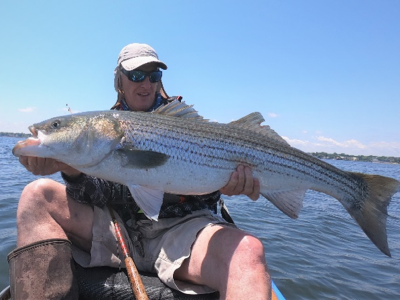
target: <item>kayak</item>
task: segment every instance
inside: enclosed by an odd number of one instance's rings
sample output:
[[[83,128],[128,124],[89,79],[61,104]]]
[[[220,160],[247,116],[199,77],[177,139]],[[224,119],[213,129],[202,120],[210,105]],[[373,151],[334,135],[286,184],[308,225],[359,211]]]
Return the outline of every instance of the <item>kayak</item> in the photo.
[[[285,300],[285,299],[283,295],[273,281],[274,280],[271,280],[272,294],[272,300]]]
[[[120,270],[113,268],[106,267],[84,268],[76,264],[76,275],[79,287],[79,299],[83,300],[114,299],[121,300],[134,299],[130,283],[125,270]],[[150,300],[154,299],[177,300],[215,300],[219,299],[219,292],[209,294],[197,295],[188,295],[172,289],[163,284],[155,274],[140,272],[141,277],[147,293]],[[272,280],[272,300],[285,300],[285,299],[275,284]],[[0,294],[0,300],[11,300],[10,289],[8,286]]]

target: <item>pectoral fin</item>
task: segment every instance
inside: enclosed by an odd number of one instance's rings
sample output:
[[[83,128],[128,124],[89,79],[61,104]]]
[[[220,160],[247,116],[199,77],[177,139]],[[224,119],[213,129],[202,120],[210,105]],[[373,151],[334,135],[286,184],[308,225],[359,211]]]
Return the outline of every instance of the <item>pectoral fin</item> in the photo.
[[[143,169],[146,168],[152,168],[160,166],[164,164],[168,160],[169,156],[165,154],[157,152],[151,151],[147,151],[137,150],[132,148],[128,146],[125,146],[115,151],[121,156],[122,160],[122,165],[127,167]]]
[[[158,216],[161,208],[162,202],[163,204],[164,191],[151,188],[143,186],[135,185],[130,185],[129,189],[136,203],[141,209],[147,217],[156,221],[158,220]]]
[[[301,211],[303,204],[303,200],[306,190],[291,190],[287,191],[270,192],[272,191],[265,192],[261,192],[262,195],[271,202],[279,209],[284,213],[290,217],[296,219]]]

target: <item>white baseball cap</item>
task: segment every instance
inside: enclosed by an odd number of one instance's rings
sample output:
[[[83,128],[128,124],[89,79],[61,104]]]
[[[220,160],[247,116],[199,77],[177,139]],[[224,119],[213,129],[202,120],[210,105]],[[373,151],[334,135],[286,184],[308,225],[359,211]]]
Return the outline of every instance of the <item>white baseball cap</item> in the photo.
[[[122,65],[125,70],[130,71],[136,69],[145,64],[154,62],[158,64],[160,68],[166,70],[167,68],[166,64],[159,60],[157,54],[153,48],[146,44],[133,43],[124,47],[120,52],[118,59],[118,66]]]

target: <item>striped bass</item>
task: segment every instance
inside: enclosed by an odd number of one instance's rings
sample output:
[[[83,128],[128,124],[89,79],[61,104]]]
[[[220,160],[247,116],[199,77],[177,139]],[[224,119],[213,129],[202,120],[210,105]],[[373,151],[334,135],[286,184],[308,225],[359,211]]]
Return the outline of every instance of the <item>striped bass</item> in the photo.
[[[386,232],[387,207],[393,194],[399,190],[400,182],[394,179],[377,175],[346,172],[292,147],[268,126],[260,126],[264,120],[260,113],[253,113],[229,124],[209,122],[198,115],[192,107],[174,100],[171,104],[159,108],[152,113],[115,111],[88,112],[53,118],[28,127],[34,136],[16,144],[12,151],[15,156],[19,155],[52,158],[65,163],[86,174],[123,184],[129,188],[136,202],[148,217],[157,220],[164,193],[187,195],[211,193],[225,186],[231,175],[239,164],[251,167],[254,175],[259,180],[261,195],[270,201],[279,209],[291,218],[297,218],[301,209],[305,192],[309,189],[321,192],[336,198],[345,208],[375,245],[385,254],[390,256]]]

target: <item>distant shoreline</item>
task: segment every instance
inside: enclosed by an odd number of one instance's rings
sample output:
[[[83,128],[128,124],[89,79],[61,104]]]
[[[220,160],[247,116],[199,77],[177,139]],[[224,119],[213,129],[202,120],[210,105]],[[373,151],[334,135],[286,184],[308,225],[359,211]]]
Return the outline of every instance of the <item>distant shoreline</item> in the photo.
[[[0,132],[0,136],[13,137],[31,137],[32,135],[33,134],[27,133],[16,133],[4,132]]]
[[[342,153],[338,154],[336,153],[330,154],[323,152],[310,152],[312,153],[307,153],[309,154],[320,159],[346,160],[349,161],[360,161],[378,163],[396,164],[400,164],[400,157],[375,156],[371,155],[367,156],[363,155],[350,155]]]
[[[320,159],[346,160],[351,161],[364,161],[376,163],[400,164],[400,157],[396,157],[376,156],[371,155],[367,156],[363,155],[352,155],[341,153],[339,154],[335,153],[331,154],[323,152],[307,152],[311,155]],[[20,133],[0,132],[0,136],[10,137],[14,137],[27,138],[32,136],[32,134],[24,133]]]

